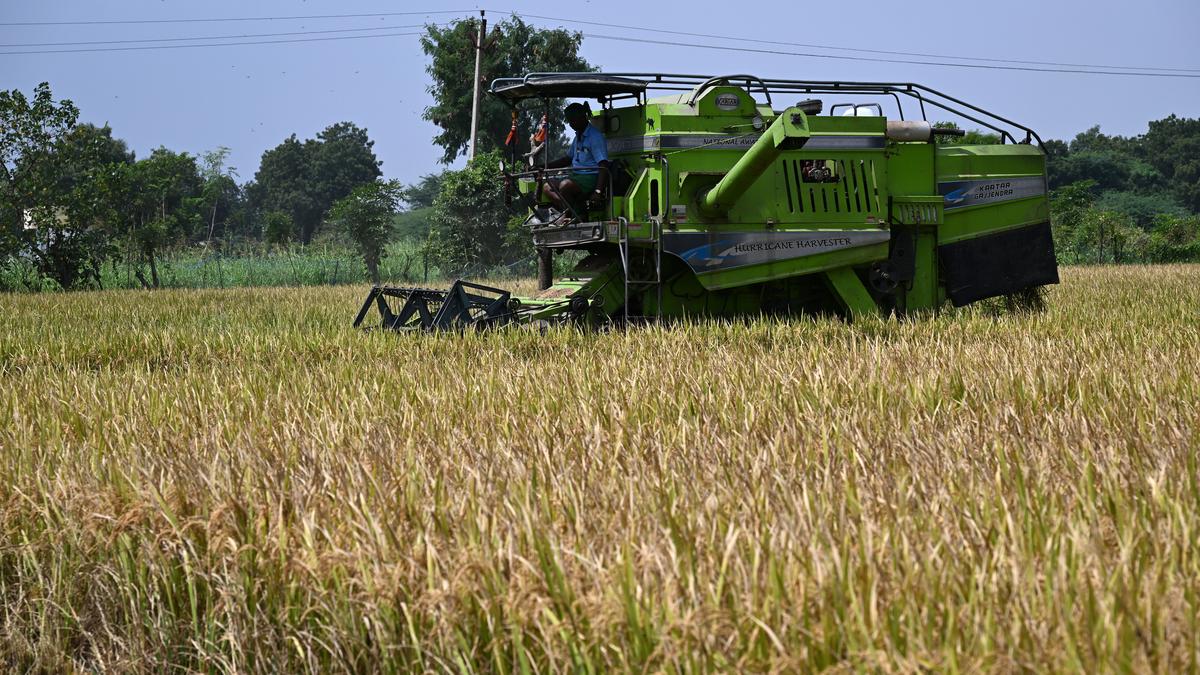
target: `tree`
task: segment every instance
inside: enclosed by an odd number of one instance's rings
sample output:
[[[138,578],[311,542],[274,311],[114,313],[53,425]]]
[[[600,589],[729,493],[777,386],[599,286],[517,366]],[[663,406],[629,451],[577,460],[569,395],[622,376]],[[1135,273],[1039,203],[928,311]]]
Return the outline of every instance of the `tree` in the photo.
[[[1150,230],[1149,260],[1153,262],[1183,262],[1200,260],[1200,215],[1182,216],[1170,214],[1158,215]]]
[[[963,136],[950,136],[940,135],[935,137],[935,142],[939,145],[980,145],[997,144],[1001,142],[1001,138],[998,133],[986,132],[976,129],[966,131]],[[958,125],[951,121],[935,122],[932,126],[939,129],[961,129]]]
[[[264,152],[253,183],[249,189],[253,203],[261,211],[285,211],[294,225],[305,223],[311,229],[315,228],[314,222],[319,221],[322,212],[318,192],[313,182],[312,151],[293,134],[276,147]]]
[[[428,89],[435,103],[425,110],[424,117],[442,129],[433,141],[443,148],[443,163],[449,163],[466,152],[470,137],[475,55],[474,37],[479,25],[472,20],[454,22],[444,29],[430,24],[421,40],[423,50],[432,59],[426,70],[434,80]],[[514,16],[496,24],[486,41],[481,62],[481,88],[495,78],[520,76],[530,72],[569,72],[592,71],[593,67],[579,55],[583,34],[559,29],[539,29]],[[481,100],[477,140],[477,154],[501,147],[511,125],[511,112],[508,106],[491,96],[482,96]],[[543,111],[540,104],[520,112],[519,124],[526,137],[539,121]],[[551,129],[564,129],[561,116],[562,100],[549,101]],[[552,136],[560,148],[564,146],[561,134]]]
[[[394,224],[394,217],[398,210],[403,189],[402,185],[396,181],[376,181],[356,187],[346,196],[336,202],[330,210],[330,220],[337,225],[354,241],[362,256],[373,283],[377,285],[381,282],[379,271],[379,265],[385,254],[385,247],[391,236]]]
[[[380,164],[373,151],[374,142],[370,140],[366,130],[348,122],[341,122],[328,127],[319,134],[315,163],[316,173],[322,201],[330,204],[348,195],[357,186],[371,183],[381,175]]]
[[[1101,210],[1116,212],[1127,216],[1140,228],[1148,230],[1160,215],[1187,216],[1187,210],[1178,204],[1171,193],[1161,191],[1147,192],[1132,190],[1108,190],[1102,192],[1096,200],[1096,207]]]
[[[237,169],[226,165],[230,152],[228,147],[220,146],[213,150],[205,153],[199,158],[200,174],[203,181],[202,196],[207,214],[208,223],[206,241],[210,241],[217,232],[218,221],[225,223],[235,209],[240,205],[242,192],[236,181]]]
[[[288,212],[299,229],[299,240],[304,243],[311,241],[324,215],[335,201],[349,194],[354,187],[374,181],[382,173],[366,131],[347,121],[326,128],[316,138],[300,142],[294,134],[278,146],[265,152],[255,178],[251,196],[257,207],[263,211],[280,210]]]
[[[80,267],[77,254],[65,258],[57,265],[53,264],[52,245],[61,242],[56,252],[64,253],[78,243],[67,226],[60,197],[57,192],[63,171],[61,154],[56,151],[75,125],[79,112],[70,100],[55,103],[49,85],[45,81],[36,87],[31,101],[20,90],[0,91],[0,213],[6,226],[0,233],[0,260],[23,254],[38,255],[39,272],[55,268],[62,270],[60,285],[73,286]]]
[[[203,228],[205,220],[204,200],[202,194],[203,182],[195,157],[187,153],[178,153],[160,146],[150,156],[128,167],[122,181],[128,204],[124,211],[123,230],[127,244],[126,257],[128,262],[145,262],[150,268],[152,282],[143,285],[159,288],[161,284],[157,261],[158,252],[170,243],[184,239]]]
[[[62,100],[56,106],[48,83],[43,82],[35,88],[34,97],[31,102],[20,90],[0,91],[0,175],[5,183],[6,197],[24,199],[26,204],[35,196],[37,185],[20,186],[13,184],[17,168],[25,168],[29,177],[40,177],[32,169],[39,163],[49,161],[58,142],[74,128],[79,112],[70,100]],[[10,189],[24,187],[26,191],[13,194]]]
[[[77,123],[78,111],[68,100],[55,104],[47,84],[38,86],[31,102],[20,91],[0,92],[0,163],[4,178],[0,194],[0,207],[10,225],[0,236],[0,254],[6,257],[21,255],[42,277],[51,279],[63,289],[100,283],[100,264],[110,251],[109,234],[114,222],[117,201],[116,180],[123,166],[134,161],[124,142],[112,136],[111,128]]]
[[[73,288],[82,284],[100,285],[100,265],[112,252],[111,235],[119,229],[121,203],[120,178],[123,170],[134,163],[134,155],[123,140],[113,137],[111,128],[80,123],[60,139],[54,148],[56,173],[49,197],[60,215],[52,221],[53,225],[41,228],[41,243],[29,251],[41,273],[52,278],[64,288]]]
[[[1177,199],[1194,213],[1200,213],[1200,118],[1189,119],[1171,115],[1164,119],[1150,122],[1148,131],[1142,139],[1141,153],[1145,160],[1162,174]]]
[[[443,182],[443,187],[434,203],[432,219],[433,228],[430,244],[431,256],[444,272],[456,272],[472,267],[489,268],[508,261],[525,252],[521,247],[531,247],[527,236],[515,237],[510,235],[509,223],[515,212],[503,203],[503,188],[500,169],[500,151],[475,156],[476,160],[463,170],[445,172]]]
[[[433,206],[434,201],[440,192],[445,172],[423,175],[418,181],[405,187],[402,193],[402,199],[410,210],[414,210]]]
[[[1107,135],[1100,131],[1100,125],[1094,125],[1087,130],[1076,135],[1070,143],[1070,152],[1075,153],[1091,152],[1098,153],[1114,153],[1120,155],[1132,155],[1136,148],[1138,141],[1134,138]]]
[[[263,237],[268,244],[283,245],[290,241],[294,230],[294,224],[288,214],[282,211],[269,211],[263,217]]]

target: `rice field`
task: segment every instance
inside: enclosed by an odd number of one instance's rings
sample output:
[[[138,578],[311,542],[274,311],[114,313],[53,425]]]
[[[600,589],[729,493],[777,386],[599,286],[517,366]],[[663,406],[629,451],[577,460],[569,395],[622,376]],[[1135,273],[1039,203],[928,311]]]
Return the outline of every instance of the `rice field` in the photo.
[[[363,334],[348,328],[365,286],[0,296],[0,670],[60,672],[862,672],[1178,672],[1200,670],[1200,266],[1066,268],[1042,315],[998,314],[982,307],[918,321],[771,320],[588,334],[567,330],[438,336]]]

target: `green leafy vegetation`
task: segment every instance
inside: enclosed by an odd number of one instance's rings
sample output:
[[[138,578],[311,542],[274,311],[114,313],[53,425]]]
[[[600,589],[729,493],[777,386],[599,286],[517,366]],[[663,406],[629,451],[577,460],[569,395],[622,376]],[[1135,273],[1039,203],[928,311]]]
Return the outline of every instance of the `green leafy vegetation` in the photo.
[[[431,81],[428,91],[434,102],[425,112],[425,118],[442,129],[433,141],[444,149],[443,162],[448,163],[466,153],[469,145],[474,73],[475,38],[480,26],[473,21],[457,21],[446,27],[428,26],[420,43],[431,62],[427,68]],[[582,43],[582,34],[559,29],[541,29],[526,23],[520,17],[514,16],[494,24],[487,37],[481,63],[481,86],[486,87],[496,78],[522,76],[530,72],[584,72],[595,70],[579,53]],[[499,148],[512,126],[511,108],[492,96],[484,96],[480,102],[477,150],[483,152]],[[561,100],[552,100],[518,111],[519,129],[534,129],[547,109],[551,130],[565,130]],[[552,135],[550,151],[553,155],[565,147],[562,134]]]
[[[524,219],[524,214],[505,204],[499,150],[477,156],[466,169],[443,173],[440,191],[433,204],[430,250],[435,261],[445,269],[475,269],[478,274],[497,267],[509,261],[531,256],[533,252],[528,232],[518,226]]]
[[[354,188],[350,194],[334,203],[329,214],[330,220],[342,230],[355,244],[364,261],[372,282],[378,285],[381,281],[379,266],[386,253],[386,247],[392,236],[403,187],[395,181],[374,181]]]
[[[328,127],[314,138],[300,142],[294,134],[278,146],[264,153],[253,183],[246,187],[250,202],[256,207],[287,212],[298,229],[293,238],[305,244],[311,241],[334,202],[348,195],[354,187],[372,182],[382,174],[366,131],[349,122],[342,122]]]

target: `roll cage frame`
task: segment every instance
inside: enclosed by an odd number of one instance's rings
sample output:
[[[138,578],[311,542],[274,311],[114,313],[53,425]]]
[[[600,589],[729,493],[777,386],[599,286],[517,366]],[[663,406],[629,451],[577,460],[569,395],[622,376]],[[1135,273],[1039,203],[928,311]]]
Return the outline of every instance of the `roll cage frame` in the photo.
[[[1043,140],[1031,128],[980,107],[921,84],[909,82],[879,82],[800,80],[766,78],[745,74],[715,76],[659,73],[532,72],[521,77],[497,78],[492,81],[487,93],[501,100],[515,112],[522,101],[539,98],[548,117],[551,100],[566,98],[594,99],[601,103],[603,110],[612,110],[617,102],[631,101],[638,106],[647,105],[647,91],[691,91],[686,104],[692,107],[708,88],[722,85],[741,86],[749,95],[762,94],[767,106],[773,106],[772,94],[838,95],[853,94],[894,99],[901,122],[906,120],[903,101],[916,102],[922,120],[928,122],[928,107],[942,110],[997,133],[1002,144],[1036,144],[1044,151]],[[542,166],[528,171],[510,172],[507,165],[503,167],[507,195],[514,179],[533,177],[537,182],[534,202],[540,199],[544,179],[551,176],[566,176],[570,169],[549,169],[549,150],[542,150]],[[606,191],[611,220],[613,171],[610,171]],[[830,114],[839,107],[863,105],[858,103],[838,103],[830,106]],[[509,159],[515,166],[517,150],[515,141]],[[865,105],[877,107],[882,115],[882,106],[876,101]],[[577,220],[583,219],[570,208]]]
[[[763,94],[767,105],[772,105],[772,94],[787,93],[820,94],[860,94],[868,96],[890,97],[895,101],[901,121],[906,119],[903,100],[915,101],[920,111],[920,120],[928,121],[928,106],[940,109],[986,128],[998,134],[1002,143],[1027,144],[1035,142],[1043,148],[1043,140],[1031,128],[983,108],[923,85],[910,82],[878,82],[799,80],[767,78],[744,74],[714,76],[658,73],[593,73],[581,72],[565,73],[533,72],[518,78],[498,78],[492,81],[488,93],[500,99],[513,109],[521,101],[533,98],[543,99],[547,106],[552,98],[591,98],[599,100],[606,109],[611,109],[614,102],[633,100],[638,105],[646,105],[646,91],[692,91],[686,104],[693,105],[702,93],[710,87],[724,84],[743,87],[749,94]],[[543,96],[536,93],[538,83],[556,83],[567,87],[572,79],[579,80],[579,91],[565,93],[560,89]],[[596,95],[587,91],[588,80],[594,83],[604,79],[611,80],[614,89],[625,83],[626,90]],[[529,90],[528,96],[518,92],[521,88]],[[1016,135],[1024,138],[1018,142]]]

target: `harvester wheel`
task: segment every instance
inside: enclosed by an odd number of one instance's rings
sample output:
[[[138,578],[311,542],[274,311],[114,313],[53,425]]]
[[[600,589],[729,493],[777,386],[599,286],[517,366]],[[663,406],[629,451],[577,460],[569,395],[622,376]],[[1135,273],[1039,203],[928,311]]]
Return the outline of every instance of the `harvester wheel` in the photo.
[[[873,289],[880,293],[891,295],[896,292],[898,285],[897,280],[892,277],[889,272],[883,265],[877,263],[871,266],[869,273],[869,282]]]
[[[569,305],[570,312],[573,318],[578,319],[583,317],[587,312],[589,308],[589,302],[587,298],[578,295],[571,298]]]

